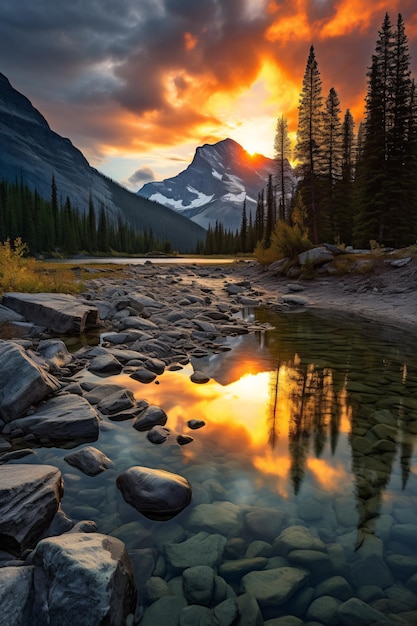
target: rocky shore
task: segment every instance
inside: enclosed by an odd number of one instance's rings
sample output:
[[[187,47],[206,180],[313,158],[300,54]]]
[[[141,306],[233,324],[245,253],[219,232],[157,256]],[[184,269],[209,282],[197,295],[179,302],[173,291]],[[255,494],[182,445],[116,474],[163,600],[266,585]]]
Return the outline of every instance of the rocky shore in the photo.
[[[353,570],[349,571],[339,548],[327,544],[282,511],[220,502],[219,487],[213,486],[209,500],[193,493],[193,484],[178,474],[136,465],[113,477],[125,503],[150,520],[170,520],[195,503],[188,522],[193,532],[188,537],[178,524],[163,543],[164,560],[150,549],[128,550],[121,540],[101,532],[94,520],[72,521],[59,506],[66,486],[60,469],[30,461],[38,445],[69,448],[65,460],[69,467],[90,477],[113,471],[113,460],[95,446],[100,430],[125,420],[157,446],[173,437],[178,450],[192,442],[192,430],[205,425],[189,419],[189,435],[173,432],[164,409],[136,399],[123,385],[89,383],[78,376],[84,370],[102,378],[122,372],[147,385],[166,370],[183,367],[193,359],[230,350],[226,338],[268,328],[241,316],[242,308],[263,305],[286,312],[309,308],[320,314],[358,315],[393,332],[401,328],[415,334],[417,263],[410,258],[406,263],[392,265],[390,260],[376,272],[340,276],[319,273],[314,281],[283,275],[279,265],[265,269],[253,263],[212,266],[160,266],[151,263],[129,267],[123,280],[99,271],[80,296],[60,298],[47,293],[39,295],[5,294],[0,307],[0,488],[0,622],[11,626],[29,624],[60,624],[171,625],[219,624],[223,626],[327,624],[411,624],[417,609],[417,579],[410,560],[407,587],[397,592],[402,602],[402,617],[395,620],[384,590],[395,586],[393,577],[381,557],[381,545],[366,541],[356,555]],[[71,354],[59,334],[95,332],[96,345],[85,345]],[[196,369],[191,376],[194,384],[205,384],[207,377]],[[276,607],[287,605],[292,598],[292,615],[276,614]],[[241,535],[248,529],[257,538],[246,547]],[[373,588],[354,594],[354,585]],[[408,524],[402,524],[409,540],[413,536]]]

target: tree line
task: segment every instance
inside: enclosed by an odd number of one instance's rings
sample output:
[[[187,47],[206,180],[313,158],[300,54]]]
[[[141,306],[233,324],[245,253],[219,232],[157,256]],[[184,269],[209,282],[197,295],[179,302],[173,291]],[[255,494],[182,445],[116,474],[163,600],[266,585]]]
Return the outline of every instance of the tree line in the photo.
[[[403,18],[400,13],[394,27],[387,12],[382,24],[368,71],[364,121],[360,124],[356,134],[354,120],[348,108],[342,117],[339,98],[333,86],[325,99],[322,92],[322,84],[314,47],[310,48],[300,96],[297,137],[294,155],[297,163],[296,171],[299,181],[289,211],[285,213],[288,191],[280,171],[277,177],[277,186],[284,205],[283,218],[294,224],[294,216],[314,244],[324,241],[364,247],[373,242],[386,246],[399,247],[415,243],[417,235],[417,106],[415,82],[411,74],[409,49]],[[286,119],[282,116],[278,121],[275,147],[277,159],[291,158]]]
[[[145,229],[139,232],[125,222],[120,217],[115,221],[110,221],[103,205],[97,210],[91,198],[86,212],[82,213],[72,205],[68,195],[64,203],[58,201],[58,191],[54,176],[52,176],[50,201],[42,198],[37,191],[33,191],[22,181],[11,182],[3,179],[0,183],[0,241],[13,240],[19,237],[26,243],[31,254],[40,255],[68,255],[81,252],[89,254],[144,254],[152,251],[171,252],[171,242],[161,241],[154,237],[152,229]]]
[[[332,87],[327,95],[323,95],[322,82],[314,47],[310,47],[299,100],[298,121],[295,149],[291,147],[287,119],[283,114],[278,118],[274,145],[276,169],[268,181],[266,191],[260,191],[254,220],[243,205],[241,228],[235,232],[224,232],[220,225],[208,230],[204,251],[217,253],[257,251],[266,258],[265,254],[278,239],[297,238],[300,246],[325,242],[363,247],[378,245],[397,248],[413,244],[417,241],[417,97],[415,79],[411,76],[409,47],[403,19],[400,13],[394,27],[387,12],[384,18],[367,73],[367,88],[365,102],[364,120],[355,130],[355,122],[349,108],[343,114],[337,91]],[[288,176],[287,163],[294,158],[297,186]]]

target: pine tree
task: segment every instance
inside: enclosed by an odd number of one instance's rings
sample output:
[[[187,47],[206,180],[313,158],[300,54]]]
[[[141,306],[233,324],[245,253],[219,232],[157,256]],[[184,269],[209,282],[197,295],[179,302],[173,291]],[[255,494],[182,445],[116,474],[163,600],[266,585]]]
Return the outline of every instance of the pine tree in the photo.
[[[318,177],[321,171],[322,163],[322,84],[313,46],[311,46],[304,75],[300,99],[298,120],[297,141],[295,151],[295,155],[299,163],[299,168],[302,179],[299,189],[303,195],[303,200],[308,212],[308,219],[313,243],[318,243],[320,235],[320,223],[318,195]]]
[[[268,178],[267,188],[266,211],[266,216],[264,232],[263,241],[263,245],[265,249],[269,248],[271,244],[271,238],[272,232],[276,222],[276,214],[275,195],[274,193],[272,176],[271,173]]]
[[[244,253],[247,251],[248,235],[247,212],[246,214],[246,198],[243,203],[242,216],[240,232],[240,250]]]
[[[286,175],[286,167],[292,155],[291,143],[288,131],[288,121],[282,114],[278,119],[276,129],[276,133],[274,145],[276,165],[276,190],[280,195],[278,219],[289,220],[289,212],[287,204],[287,197],[291,192],[291,182]]]
[[[334,229],[335,241],[339,243],[351,244],[352,239],[353,213],[353,194],[355,175],[356,149],[354,130],[354,121],[349,108],[345,113],[342,129],[342,147],[341,180],[336,184],[335,191],[335,218]]]
[[[365,129],[357,170],[357,217],[355,221],[354,233],[356,244],[365,245],[372,239],[382,244],[396,246],[406,245],[415,241],[416,231],[416,206],[409,185],[410,167],[409,135],[410,121],[412,114],[412,86],[410,74],[410,60],[402,15],[398,15],[397,30],[393,30],[389,16],[386,14],[379,34],[368,77]]]

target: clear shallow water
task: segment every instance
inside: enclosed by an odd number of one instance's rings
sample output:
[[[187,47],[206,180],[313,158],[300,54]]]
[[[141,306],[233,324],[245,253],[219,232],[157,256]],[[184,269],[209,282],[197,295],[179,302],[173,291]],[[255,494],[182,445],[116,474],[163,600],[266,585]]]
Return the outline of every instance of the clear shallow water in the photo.
[[[131,422],[115,422],[105,419],[97,446],[113,460],[114,468],[94,477],[86,477],[63,461],[68,451],[55,448],[37,449],[36,460],[28,457],[20,462],[46,462],[60,467],[66,486],[61,508],[74,520],[95,519],[99,530],[123,538],[129,550],[155,549],[156,574],[168,580],[176,575],[166,563],[163,544],[182,541],[201,530],[223,534],[229,541],[222,561],[248,556],[268,556],[268,569],[286,565],[310,569],[310,581],[282,603],[263,606],[264,619],[284,615],[297,615],[304,621],[312,621],[311,606],[315,592],[336,575],[346,579],[354,596],[387,615],[411,612],[405,623],[417,623],[417,581],[412,578],[417,572],[417,464],[415,440],[417,433],[417,386],[416,339],[348,321],[328,321],[308,313],[280,315],[260,309],[256,319],[273,324],[276,330],[228,339],[232,351],[195,360],[178,372],[166,372],[154,383],[143,385],[125,374],[115,377],[99,378],[82,373],[79,378],[100,383],[118,382],[130,388],[138,398],[161,406],[167,413],[171,437],[164,445],[152,445],[143,434],[133,429]],[[134,464],[171,471],[185,476],[193,486],[192,504],[170,522],[151,522],[123,501],[114,481],[117,475]],[[307,545],[295,545],[288,551],[275,541],[281,531],[302,525],[319,539],[327,560],[320,564],[299,551]],[[267,524],[247,524],[247,513],[260,510],[266,523],[275,511],[282,512],[282,523],[274,532],[266,529]],[[212,381],[202,386],[188,380],[194,368],[209,373]],[[211,519],[197,522],[193,513],[202,504],[213,504]],[[225,521],[224,506],[227,501],[238,507],[234,524]],[[190,434],[195,440],[182,448],[175,443],[175,433]],[[190,432],[185,422],[192,418],[204,419],[206,427]],[[241,576],[225,578],[241,594]],[[336,597],[342,593],[331,588],[323,595]],[[240,540],[240,548],[227,549]],[[253,543],[261,539],[266,545]]]

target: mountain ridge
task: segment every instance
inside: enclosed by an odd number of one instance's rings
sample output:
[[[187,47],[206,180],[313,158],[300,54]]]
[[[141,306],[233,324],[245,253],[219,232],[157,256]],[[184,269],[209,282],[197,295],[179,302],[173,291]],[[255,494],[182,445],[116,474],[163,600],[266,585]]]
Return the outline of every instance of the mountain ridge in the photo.
[[[158,182],[149,182],[142,186],[137,193],[141,196],[158,202],[188,217],[205,228],[215,225],[216,220],[226,228],[234,230],[240,228],[244,201],[246,201],[247,214],[255,217],[258,193],[267,186],[269,175],[276,172],[276,161],[261,154],[250,155],[241,145],[232,139],[227,138],[214,144],[205,144],[196,148],[194,156],[187,168],[175,176]],[[286,161],[286,175],[292,182],[294,179],[291,165]]]
[[[195,250],[198,240],[204,240],[205,234],[203,229],[183,215],[174,213],[164,206],[137,196],[89,165],[82,152],[71,143],[70,139],[62,137],[51,129],[47,121],[31,103],[29,99],[14,88],[5,74],[0,74],[0,177],[10,181],[21,180],[32,190],[36,190],[42,198],[50,199],[52,175],[54,176],[58,191],[59,200],[63,203],[68,195],[73,206],[82,213],[87,212],[90,196],[97,211],[103,206],[111,220],[116,221],[121,218],[138,231],[152,230],[155,237],[162,240],[170,240],[174,249],[184,252],[191,252]]]

